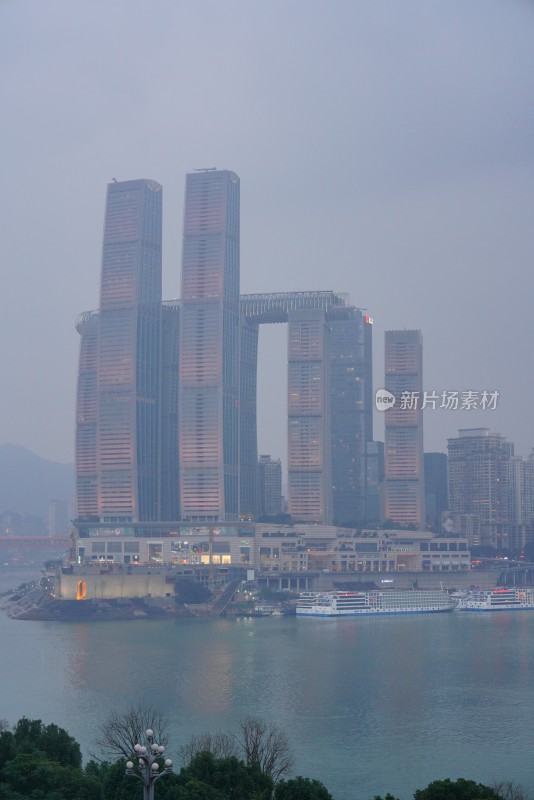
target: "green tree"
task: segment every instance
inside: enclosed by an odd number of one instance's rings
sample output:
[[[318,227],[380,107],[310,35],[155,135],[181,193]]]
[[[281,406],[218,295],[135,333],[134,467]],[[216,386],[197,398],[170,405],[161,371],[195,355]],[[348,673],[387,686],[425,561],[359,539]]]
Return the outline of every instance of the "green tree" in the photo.
[[[14,757],[16,750],[14,737],[12,732],[5,730],[0,733],[0,772],[7,761]]]
[[[448,779],[435,781],[429,784],[425,789],[417,790],[414,794],[414,800],[501,800],[500,795],[492,788],[471,780],[460,778],[454,781]]]
[[[273,789],[273,780],[255,765],[248,765],[233,756],[227,758],[217,759],[210,752],[201,752],[194,757],[188,767],[182,768],[176,783],[176,789],[183,788],[189,791],[194,787],[199,790],[201,784],[214,790],[213,800],[244,800],[270,800]],[[165,791],[165,800],[182,798],[182,793],[172,791]],[[207,797],[211,800],[211,796],[208,792]],[[186,793],[184,797],[191,796]]]
[[[212,594],[210,590],[201,584],[187,577],[180,577],[176,579],[174,587],[175,595],[174,599],[177,604],[192,604],[208,602],[212,598]]]
[[[1,780],[11,792],[23,798],[28,798],[38,800],[101,800],[101,786],[99,781],[94,778],[85,776],[79,768],[64,766],[46,757],[42,752],[35,751],[30,753],[20,752],[12,759],[5,764],[1,772]]]
[[[142,793],[142,788],[139,780],[126,775],[126,759],[122,758],[111,764],[104,762],[100,771],[100,780],[102,788],[103,797],[107,800],[140,800]],[[168,780],[167,776],[163,778],[161,783]],[[161,784],[158,781],[158,788]]]
[[[166,800],[227,800],[227,796],[218,790],[208,784],[194,779],[190,779],[183,785],[177,785],[172,787],[164,796]],[[158,796],[161,796],[159,790],[158,786]]]
[[[31,752],[37,750],[43,753],[52,760],[66,767],[74,767],[80,769],[82,762],[81,750],[78,742],[63,729],[54,724],[45,725],[39,720],[31,720],[24,717],[13,728],[13,742],[17,752]]]
[[[323,783],[315,779],[304,778],[301,775],[291,779],[281,781],[276,785],[274,795],[274,800],[333,800],[332,796]]]
[[[234,755],[237,759],[240,755],[247,765],[256,767],[276,783],[282,775],[287,774],[291,769],[294,761],[293,752],[285,732],[277,726],[256,717],[248,717],[240,722],[240,733],[236,735],[220,731],[215,734],[194,735],[180,750],[180,756],[187,767],[199,753],[208,752],[216,759],[224,759]]]
[[[44,725],[41,721],[22,718],[15,726],[13,730],[0,732],[0,800],[101,800],[101,781],[97,775],[81,772],[81,753],[79,745],[65,730],[54,724]]]

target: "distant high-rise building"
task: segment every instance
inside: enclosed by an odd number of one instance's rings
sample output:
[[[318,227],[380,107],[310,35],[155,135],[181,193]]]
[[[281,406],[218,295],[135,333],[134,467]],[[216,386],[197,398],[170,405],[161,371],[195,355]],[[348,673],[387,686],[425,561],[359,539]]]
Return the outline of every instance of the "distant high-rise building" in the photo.
[[[280,459],[272,459],[270,455],[260,455],[258,461],[259,510],[260,517],[269,516],[275,516],[282,513],[282,472]]]
[[[385,518],[399,524],[424,527],[426,521],[424,503],[423,421],[421,406],[423,396],[422,379],[422,333],[418,330],[393,330],[385,333],[385,388],[396,397],[396,404],[385,413]]]
[[[502,535],[508,536],[510,531],[510,483],[516,483],[516,491],[520,491],[520,476],[516,482],[511,473],[510,463],[513,456],[513,445],[499,434],[493,433],[488,428],[461,429],[457,438],[448,439],[448,475],[449,507],[453,521],[458,532],[468,536],[471,545],[484,545],[497,546]]]
[[[241,318],[240,363],[239,435],[240,487],[240,515],[255,518],[261,513],[257,443],[257,363],[259,324],[253,320],[249,320],[242,312]]]
[[[76,476],[76,518],[85,520],[100,521],[98,487],[99,483],[98,466],[99,461],[97,449],[98,413],[98,393],[97,386],[99,339],[99,312],[87,312],[80,315],[76,324],[76,328],[81,337],[80,344],[77,387],[75,464]]]
[[[331,439],[329,365],[329,330],[323,309],[300,309],[289,311],[288,350],[288,509],[292,517],[297,521],[332,523]]]
[[[534,520],[534,448],[524,462],[523,484],[522,501],[524,510],[523,515],[523,521],[527,524],[531,525]]]
[[[184,215],[181,306],[180,311],[179,405],[178,420],[180,463],[180,509],[183,520],[210,521],[236,519],[239,511],[239,348],[240,326],[239,277],[239,179],[232,171],[201,170],[187,176]]]
[[[447,455],[444,453],[424,453],[425,504],[427,523],[430,529],[437,533],[441,532],[445,513],[448,509],[447,466]]]
[[[81,314],[77,327],[82,337],[78,378],[76,460],[78,517],[88,521],[114,522],[147,521],[159,519],[160,484],[159,417],[161,311],[161,253],[162,195],[161,186],[152,180],[135,180],[108,184],[103,243],[99,313]]]
[[[178,432],[178,385],[179,363],[179,331],[180,309],[178,303],[163,303],[162,312],[161,371],[161,391],[160,410],[161,444],[160,460],[161,464],[161,519],[169,521],[180,519],[179,467]]]
[[[380,441],[368,441],[366,444],[366,511],[365,522],[367,526],[379,527],[384,520],[384,443]]]
[[[76,325],[81,337],[78,380],[76,437],[77,523],[84,536],[100,527],[132,528],[135,522],[221,522],[281,512],[281,462],[257,463],[257,365],[259,329],[261,324],[288,323],[288,511],[298,520],[321,523],[363,524],[367,518],[368,443],[372,441],[372,322],[363,311],[351,305],[348,296],[329,291],[239,295],[239,178],[231,171],[201,170],[187,176],[184,217],[181,299],[161,303],[161,186],[149,180],[114,182],[107,189],[99,310],[81,314]],[[276,469],[275,498],[268,501],[261,485],[263,467]]]
[[[306,503],[307,491],[312,496],[317,485],[323,496],[318,505],[332,518],[346,524],[363,521],[365,502],[365,442],[372,438],[372,321],[367,314],[351,305],[346,295],[325,291],[248,295],[241,296],[240,391],[239,409],[240,425],[240,514],[257,516],[259,512],[256,411],[258,334],[261,324],[288,323],[289,380],[293,387],[289,390],[290,505],[294,514],[312,514],[311,507],[306,512],[298,503]],[[305,344],[295,346],[296,339],[311,323],[312,318],[320,333],[312,355]],[[308,412],[303,393],[306,382],[321,399],[321,411]],[[305,464],[304,452],[308,447],[305,441],[307,434],[315,451],[311,462]],[[314,440],[314,429],[321,431],[320,440]],[[313,521],[318,521],[318,508],[313,511]],[[329,440],[330,454],[323,450]],[[331,481],[329,489],[324,482]]]
[[[68,531],[69,524],[68,520],[67,505],[66,501],[53,499],[49,501],[48,514],[48,533],[50,537],[61,535],[65,535]]]
[[[360,525],[366,522],[366,444],[373,438],[372,407],[372,323],[368,315],[359,309],[348,310],[343,316],[329,320],[329,362],[331,445],[332,450],[333,522],[342,525]]]

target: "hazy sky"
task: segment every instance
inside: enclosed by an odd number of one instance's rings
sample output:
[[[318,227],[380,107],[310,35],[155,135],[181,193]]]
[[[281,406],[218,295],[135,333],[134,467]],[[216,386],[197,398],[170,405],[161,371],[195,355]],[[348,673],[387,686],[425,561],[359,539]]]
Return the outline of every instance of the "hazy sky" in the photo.
[[[67,462],[73,459],[75,385],[79,339],[73,325],[79,312],[97,307],[105,188],[110,179],[154,178],[164,186],[164,298],[179,297],[184,174],[200,166],[234,170],[241,178],[241,284],[243,293],[329,289],[346,292],[374,317],[375,387],[383,386],[383,330],[420,327],[424,337],[425,389],[501,392],[496,412],[429,411],[425,417],[425,450],[443,450],[459,427],[487,426],[509,437],[523,456],[534,446],[533,304],[534,199],[534,2],[528,0],[151,0],[0,0],[0,74],[2,121],[2,242],[0,442],[21,443],[44,457]],[[286,349],[284,326],[261,327],[260,450],[285,459]],[[377,416],[375,438],[382,438],[382,419]]]

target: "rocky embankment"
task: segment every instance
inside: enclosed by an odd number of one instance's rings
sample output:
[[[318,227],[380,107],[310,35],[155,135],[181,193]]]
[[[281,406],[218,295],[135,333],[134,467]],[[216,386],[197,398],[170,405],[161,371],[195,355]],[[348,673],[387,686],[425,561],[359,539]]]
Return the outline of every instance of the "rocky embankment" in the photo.
[[[193,609],[185,605],[178,605],[168,598],[140,598],[108,600],[91,599],[82,601],[58,600],[37,586],[26,591],[7,592],[0,599],[0,607],[12,619],[58,621],[93,621],[139,619],[174,617],[180,618],[196,616]]]

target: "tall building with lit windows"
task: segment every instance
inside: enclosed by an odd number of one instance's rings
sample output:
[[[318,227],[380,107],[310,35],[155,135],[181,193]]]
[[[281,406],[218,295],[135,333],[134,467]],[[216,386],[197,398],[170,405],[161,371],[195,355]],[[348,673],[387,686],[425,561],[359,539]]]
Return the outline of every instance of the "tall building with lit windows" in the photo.
[[[385,332],[385,388],[396,396],[396,404],[385,413],[385,518],[401,525],[423,527],[426,521],[425,510],[423,430],[423,415],[421,403],[423,397],[422,374],[423,345],[421,332],[417,330],[395,330]]]
[[[81,315],[76,326],[82,337],[78,382],[76,432],[77,515],[79,519],[114,523],[155,520],[159,518],[160,484],[159,413],[161,316],[161,269],[162,191],[160,185],[150,180],[133,180],[108,184],[104,228],[99,311]]]
[[[259,517],[280,515],[282,512],[282,468],[280,459],[274,459],[269,455],[260,455],[258,461]]]
[[[329,358],[330,382],[333,509],[333,524],[361,526],[370,518],[367,511],[366,482],[366,455],[367,443],[373,440],[372,394],[372,319],[359,308],[351,308],[329,321],[330,335]]]
[[[257,461],[257,379],[259,330],[263,324],[288,324],[288,510],[297,522],[361,524],[369,517],[366,483],[373,454],[366,451],[372,440],[371,365],[372,320],[345,295],[330,291],[295,292],[239,296],[240,180],[232,171],[198,170],[186,177],[180,299],[161,303],[161,186],[150,180],[112,182],[107,189],[99,309],[81,314],[76,325],[81,336],[77,399],[76,436],[77,526],[82,533],[135,530],[135,523],[221,523],[278,513],[281,497],[281,463]],[[267,468],[276,472],[275,502],[267,507],[264,474]],[[378,499],[381,471],[376,466],[375,493]]]
[[[332,523],[332,472],[329,364],[329,341],[330,331],[323,309],[299,309],[289,312],[288,319],[288,511],[296,521],[328,524]]]
[[[524,506],[521,502],[521,491],[523,463],[514,457],[514,445],[499,434],[484,428],[459,430],[458,437],[448,439],[448,470],[449,508],[456,530],[469,538],[472,545],[509,546],[509,536],[513,528],[524,522]]]
[[[239,510],[239,371],[240,348],[239,247],[239,177],[230,171],[201,170],[187,175],[184,215],[180,320],[179,408],[178,419],[180,463],[180,509],[183,520],[200,521],[230,520],[237,518]]]

